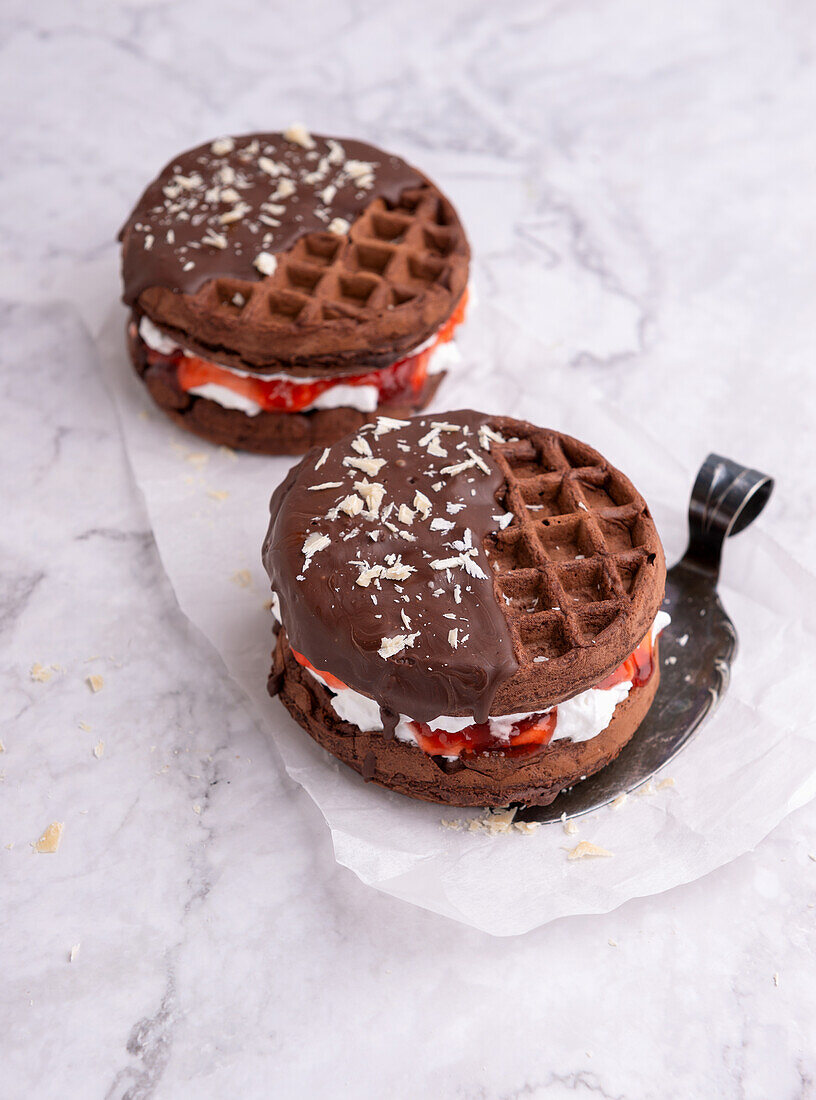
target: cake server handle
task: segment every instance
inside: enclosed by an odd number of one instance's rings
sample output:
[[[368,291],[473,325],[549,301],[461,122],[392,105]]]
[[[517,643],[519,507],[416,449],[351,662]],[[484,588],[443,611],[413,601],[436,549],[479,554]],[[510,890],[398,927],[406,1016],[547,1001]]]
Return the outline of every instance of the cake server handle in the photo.
[[[753,468],[749,468],[717,454],[709,454],[701,467],[693,487],[689,507],[689,542],[682,562],[712,575],[715,582],[718,576],[724,539],[742,531],[760,514],[770,497],[774,484],[771,477]]]

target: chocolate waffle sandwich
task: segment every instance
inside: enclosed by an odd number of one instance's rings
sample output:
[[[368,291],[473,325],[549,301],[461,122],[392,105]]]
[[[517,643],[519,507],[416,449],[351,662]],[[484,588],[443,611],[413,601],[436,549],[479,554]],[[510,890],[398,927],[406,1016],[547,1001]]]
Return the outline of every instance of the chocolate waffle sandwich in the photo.
[[[368,780],[419,799],[462,806],[502,806],[513,802],[546,805],[560,792],[610,763],[633,736],[651,704],[659,682],[658,635],[669,619],[661,610],[666,569],[661,544],[647,505],[630,481],[592,448],[568,436],[513,419],[462,411],[403,420],[382,417],[328,448],[313,450],[293,469],[272,496],[263,560],[273,588],[273,610],[279,625],[269,687],[312,738]]]
[[[393,155],[358,141],[320,137],[294,125],[288,131],[219,139],[175,157],[144,192],[120,234],[125,303],[131,308],[127,339],[133,364],[156,402],[179,425],[211,441],[261,453],[299,453],[333,441],[381,414],[402,417],[424,408],[458,354],[451,339],[466,310],[470,246],[453,205],[424,174]]]

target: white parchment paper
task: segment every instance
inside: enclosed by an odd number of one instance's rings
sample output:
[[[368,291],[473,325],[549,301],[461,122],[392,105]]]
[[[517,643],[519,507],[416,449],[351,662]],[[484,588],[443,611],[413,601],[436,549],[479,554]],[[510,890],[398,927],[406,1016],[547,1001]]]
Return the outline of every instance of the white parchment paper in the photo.
[[[720,592],[742,642],[729,691],[719,709],[665,772],[675,782],[579,819],[577,834],[567,836],[560,824],[543,826],[528,836],[444,828],[442,818],[466,820],[477,814],[419,803],[367,784],[320,749],[265,692],[272,643],[268,581],[259,560],[270,494],[292,461],[231,453],[176,429],[152,404],[123,351],[124,311],[116,309],[102,333],[99,350],[117,405],[134,475],[144,497],[162,559],[183,611],[219,651],[229,672],[252,700],[290,775],[308,791],[326,818],[337,859],[368,885],[495,935],[515,935],[562,916],[607,911],[634,897],[652,894],[699,877],[750,849],[788,813],[816,795],[816,735],[810,687],[816,638],[805,614],[816,605],[816,580],[773,539],[773,503],[753,526],[727,544]],[[561,393],[541,371],[542,346],[486,304],[469,321],[461,341],[468,369],[446,382],[436,408],[474,407],[528,418],[586,439],[630,475],[649,501],[672,563],[685,544],[687,501],[696,470],[683,468],[656,439],[581,384]],[[613,857],[568,861],[567,850],[586,839],[612,852]]]

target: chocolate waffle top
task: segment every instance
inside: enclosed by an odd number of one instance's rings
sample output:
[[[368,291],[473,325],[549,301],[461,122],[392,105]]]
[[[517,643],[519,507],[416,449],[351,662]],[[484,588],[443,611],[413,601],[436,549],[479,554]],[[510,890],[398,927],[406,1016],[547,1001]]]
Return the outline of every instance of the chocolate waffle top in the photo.
[[[192,349],[234,366],[271,371],[295,362],[320,370],[359,369],[361,359],[375,367],[392,361],[433,334],[452,313],[467,284],[469,247],[454,207],[426,176],[397,157],[359,141],[321,137],[294,126],[284,133],[260,133],[216,140],[175,157],[146,189],[122,230],[124,299]]]
[[[327,449],[309,452],[274,493],[263,555],[292,649],[381,705],[386,731],[400,713],[425,722],[442,715],[485,717],[544,709],[597,684],[636,648],[651,627],[664,593],[665,567],[662,547],[647,506],[630,481],[590,447],[566,435],[512,419],[465,411],[402,421],[382,419]]]

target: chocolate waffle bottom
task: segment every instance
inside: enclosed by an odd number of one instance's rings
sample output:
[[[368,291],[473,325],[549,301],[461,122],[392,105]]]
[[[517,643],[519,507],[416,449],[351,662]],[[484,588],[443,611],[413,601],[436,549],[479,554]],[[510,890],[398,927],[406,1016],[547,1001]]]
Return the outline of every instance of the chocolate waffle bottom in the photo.
[[[346,407],[299,412],[262,412],[250,417],[240,410],[226,408],[213,401],[186,393],[178,384],[174,372],[161,365],[148,364],[141,341],[128,338],[131,361],[154,401],[178,426],[212,443],[255,453],[273,455],[299,455],[316,446],[325,447],[381,415],[404,419],[424,409],[432,400],[445,374],[441,372],[427,377],[422,388],[410,403],[380,405],[370,413]]]
[[[340,719],[331,705],[331,693],[294,660],[284,631],[280,630],[268,688],[271,694],[278,694],[295,721],[324,749],[369,781],[419,800],[464,807],[503,807],[513,803],[548,806],[564,788],[569,788],[612,762],[632,738],[648,712],[659,685],[659,643],[655,643],[655,670],[645,686],[633,688],[625,701],[618,705],[606,730],[587,742],[558,740],[528,755],[512,757],[497,753],[481,754],[452,761],[427,755],[415,746],[395,740],[385,740],[381,732],[361,732],[357,727]]]

